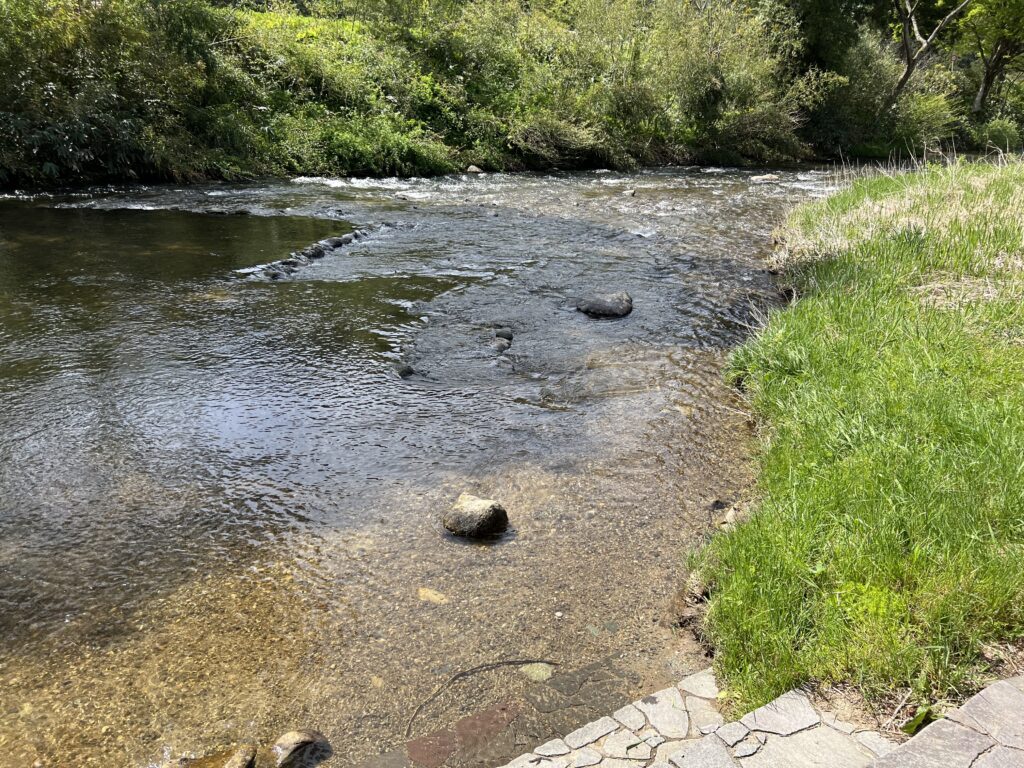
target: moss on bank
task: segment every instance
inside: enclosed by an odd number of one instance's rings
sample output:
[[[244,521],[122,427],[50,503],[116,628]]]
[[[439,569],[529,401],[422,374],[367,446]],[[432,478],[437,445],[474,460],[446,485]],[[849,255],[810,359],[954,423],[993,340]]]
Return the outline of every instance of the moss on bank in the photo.
[[[741,382],[762,425],[758,510],[748,522],[714,540],[695,560],[712,588],[705,626],[718,652],[716,660],[740,706],[756,705],[808,680],[854,682],[870,696],[910,687],[921,701],[935,701],[972,691],[986,671],[983,645],[1024,636],[1024,218],[1024,165],[1016,161],[1002,166],[964,164],[862,180],[834,197],[796,209],[785,226],[780,261],[799,301],[773,316],[761,333],[733,356],[730,375]]]

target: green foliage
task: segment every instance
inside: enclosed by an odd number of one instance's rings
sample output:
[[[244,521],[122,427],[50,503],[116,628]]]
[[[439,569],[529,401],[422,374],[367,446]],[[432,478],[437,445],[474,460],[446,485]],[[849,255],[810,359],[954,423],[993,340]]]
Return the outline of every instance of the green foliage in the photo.
[[[696,561],[711,592],[706,628],[718,651],[716,659],[739,706],[758,705],[807,680],[854,681],[871,695],[909,686],[923,702],[970,691],[984,672],[981,651],[985,643],[1024,636],[1024,496],[1021,461],[1024,450],[1024,347],[1020,345],[1024,286],[1019,263],[1007,257],[1024,249],[1024,230],[1019,213],[1024,200],[1024,165],[959,166],[860,181],[833,198],[797,209],[786,228],[783,262],[801,300],[772,319],[760,335],[734,354],[731,376],[741,379],[764,428],[760,459],[759,508],[748,522],[714,540]]]
[[[962,118],[980,73],[975,54],[965,55],[966,70],[937,59],[922,68],[896,106],[885,103],[901,64],[878,25],[880,3],[855,0],[545,0],[532,4],[508,0],[8,0],[0,4],[0,184],[32,184],[130,178],[185,179],[293,173],[439,173],[474,164],[496,169],[621,166],[682,161],[785,162],[815,154],[917,152],[953,136],[982,136]],[[1024,119],[1024,94],[1013,81],[991,77],[995,116]],[[1005,12],[972,15],[962,30],[994,30],[987,37],[1007,38]]]
[[[977,142],[980,147],[1001,152],[1018,152],[1022,147],[1021,133],[1016,123],[1006,118],[995,118],[979,127],[977,134]]]

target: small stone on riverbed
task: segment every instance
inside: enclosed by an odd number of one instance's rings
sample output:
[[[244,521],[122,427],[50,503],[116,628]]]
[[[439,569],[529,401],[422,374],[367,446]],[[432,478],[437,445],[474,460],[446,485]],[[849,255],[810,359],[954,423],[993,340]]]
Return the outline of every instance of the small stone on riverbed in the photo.
[[[319,755],[328,755],[331,750],[330,744],[324,735],[316,731],[299,730],[286,733],[277,740],[271,749],[275,759],[277,768],[283,768],[303,765],[299,760],[303,758],[314,758]]]
[[[599,318],[620,318],[629,315],[633,309],[633,301],[630,294],[623,292],[612,294],[599,294],[579,300],[576,306],[577,310],[592,317]]]
[[[491,536],[501,532],[507,527],[508,521],[507,512],[499,502],[489,499],[483,499],[464,492],[458,499],[452,509],[443,516],[442,523],[446,530],[457,536],[473,538],[481,538]]]

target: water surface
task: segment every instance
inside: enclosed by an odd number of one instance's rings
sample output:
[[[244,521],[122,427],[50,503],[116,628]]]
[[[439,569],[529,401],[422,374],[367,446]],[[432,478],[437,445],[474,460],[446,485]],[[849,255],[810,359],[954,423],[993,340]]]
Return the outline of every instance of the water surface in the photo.
[[[824,173],[784,171],[777,182],[754,183],[749,172],[692,169],[625,174],[450,177],[432,180],[300,180],[268,184],[138,188],[0,202],[0,766],[148,765],[242,740],[266,741],[293,726],[318,727],[336,744],[335,765],[356,765],[475,713],[503,706],[513,720],[451,755],[449,765],[492,765],[700,663],[699,648],[661,621],[680,578],[683,554],[709,528],[711,501],[736,499],[747,480],[748,425],[721,381],[721,363],[777,296],[763,263],[772,227],[790,204],[827,190]],[[442,536],[436,518],[463,490],[502,499],[514,527],[500,543],[475,547]],[[496,660],[550,659],[562,676],[583,668],[609,670],[581,693],[530,679],[512,666],[474,675],[445,691],[409,725],[416,706],[456,672]],[[371,235],[279,282],[237,271],[358,226]],[[637,309],[622,321],[593,321],[574,311],[576,297],[603,290],[628,290]],[[489,347],[498,324],[514,328],[514,345],[503,355]],[[393,370],[401,360],[418,372],[403,380]]]

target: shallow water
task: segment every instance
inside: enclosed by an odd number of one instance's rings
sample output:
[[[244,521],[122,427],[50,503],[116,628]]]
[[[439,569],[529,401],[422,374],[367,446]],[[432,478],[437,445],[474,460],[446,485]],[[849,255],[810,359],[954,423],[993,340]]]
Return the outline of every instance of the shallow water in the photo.
[[[790,204],[828,191],[824,172],[782,172],[778,182],[754,183],[749,172],[692,169],[623,174],[450,177],[432,180],[300,180],[271,184],[138,188],[0,201],[0,766],[148,765],[242,740],[266,741],[293,726],[318,727],[336,746],[331,765],[356,765],[473,714],[502,707],[504,721],[460,742],[447,764],[490,766],[700,663],[698,648],[660,622],[680,578],[683,554],[708,529],[711,501],[736,499],[747,480],[748,425],[721,381],[722,359],[775,300],[775,287],[762,265],[772,227]],[[491,545],[467,545],[441,535],[436,518],[463,490],[501,499],[511,512],[511,533]],[[236,272],[357,226],[372,234],[279,282]],[[455,673],[490,662],[530,657],[558,663],[553,681],[531,680],[514,666],[479,672],[449,687],[409,724],[418,704]],[[629,290],[637,309],[623,321],[593,321],[573,310],[576,297],[601,290]],[[496,324],[515,329],[513,348],[501,356],[489,347]],[[581,669],[603,671],[582,687],[566,677]],[[409,361],[418,373],[405,380],[393,373],[396,362]]]

